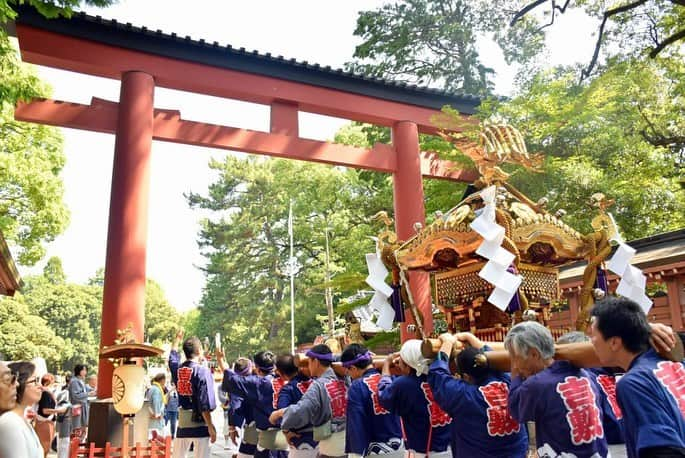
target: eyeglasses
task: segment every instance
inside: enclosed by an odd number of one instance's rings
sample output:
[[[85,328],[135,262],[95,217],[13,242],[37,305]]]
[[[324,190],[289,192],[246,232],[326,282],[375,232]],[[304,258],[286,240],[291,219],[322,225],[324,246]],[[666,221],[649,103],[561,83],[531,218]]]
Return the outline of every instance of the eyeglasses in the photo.
[[[27,379],[25,383],[26,384],[32,383],[38,386],[41,386],[41,377],[39,376],[35,376]]]
[[[4,384],[9,385],[13,385],[17,382],[18,374],[9,372],[5,374],[0,379]]]

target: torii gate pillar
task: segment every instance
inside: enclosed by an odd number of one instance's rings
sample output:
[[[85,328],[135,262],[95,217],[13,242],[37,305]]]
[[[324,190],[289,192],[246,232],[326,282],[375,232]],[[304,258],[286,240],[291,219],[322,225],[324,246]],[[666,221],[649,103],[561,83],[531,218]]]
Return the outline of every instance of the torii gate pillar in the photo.
[[[114,344],[117,330],[131,326],[137,342],[143,343],[146,274],[146,254],[151,150],[153,134],[153,114],[154,80],[151,75],[137,71],[130,71],[122,74],[113,166],[102,312],[101,347]],[[113,365],[108,361],[100,359],[98,369],[98,395],[100,399],[111,397],[111,388]]]
[[[417,124],[409,121],[399,121],[392,126],[392,142],[397,155],[397,169],[393,176],[393,192],[396,232],[399,240],[407,240],[415,234],[414,224],[418,222],[425,226],[425,212],[418,130]],[[410,272],[409,276],[410,288],[414,301],[424,318],[424,329],[427,334],[431,333],[433,329],[429,274],[421,272]],[[414,323],[413,317],[407,314],[406,322],[401,325],[401,341],[418,337],[415,333],[407,331],[407,325]]]

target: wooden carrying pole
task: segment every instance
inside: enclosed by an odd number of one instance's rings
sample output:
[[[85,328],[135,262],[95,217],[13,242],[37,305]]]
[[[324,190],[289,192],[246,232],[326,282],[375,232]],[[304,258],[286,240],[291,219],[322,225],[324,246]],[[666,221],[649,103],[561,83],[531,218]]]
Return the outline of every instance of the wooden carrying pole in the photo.
[[[304,354],[299,353],[295,355],[295,359],[296,363],[300,369],[300,371],[307,375],[310,375],[308,369],[308,362],[309,358]],[[339,361],[334,361],[331,365],[336,375],[342,377],[346,375],[346,370]],[[378,355],[373,357],[373,365],[377,370],[381,370],[386,359],[386,356]],[[399,367],[392,363],[390,368],[393,375],[400,375],[401,373]]]
[[[578,343],[560,344],[555,345],[555,349],[554,360],[565,360],[571,362],[574,366],[585,368],[598,367],[602,366],[591,342],[582,342]],[[508,351],[503,349],[503,344],[497,343],[500,349],[485,352],[490,367],[494,369],[507,372],[511,370],[511,364]],[[434,358],[437,354],[441,346],[441,341],[438,339],[425,339],[421,348],[423,356],[427,358]],[[676,338],[676,347],[670,352],[658,352],[661,356],[672,361],[681,361],[683,358],[683,346],[681,340]],[[451,357],[455,356],[460,351],[455,348]],[[490,346],[490,343],[485,343]]]
[[[566,360],[579,367],[602,367],[600,363],[593,346],[590,342],[584,342],[580,343],[575,343],[555,345],[555,350],[554,359],[559,360]],[[485,352],[489,366],[493,369],[507,372],[511,370],[511,364],[508,351],[503,349],[503,344],[498,343],[497,347],[490,348],[502,348]],[[425,339],[422,345],[422,353],[425,358],[434,358],[437,354],[441,346],[441,341],[438,339]],[[452,356],[456,356],[459,350],[455,349]],[[488,347],[492,344],[487,343]]]

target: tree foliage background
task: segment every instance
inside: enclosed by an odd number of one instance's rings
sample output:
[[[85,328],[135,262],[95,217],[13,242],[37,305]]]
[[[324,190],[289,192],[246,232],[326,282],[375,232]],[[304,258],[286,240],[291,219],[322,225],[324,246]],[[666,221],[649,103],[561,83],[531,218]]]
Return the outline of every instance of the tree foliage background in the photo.
[[[50,96],[50,88],[39,80],[34,70],[28,65],[21,63],[17,51],[12,45],[4,27],[0,27],[0,228],[5,238],[15,249],[19,263],[32,266],[45,255],[44,245],[64,231],[69,221],[69,213],[63,202],[64,187],[59,174],[64,166],[65,158],[62,149],[62,137],[56,128],[42,125],[13,121],[13,110],[17,102]],[[0,26],[16,17],[16,7],[21,4],[30,5],[47,17],[68,16],[72,14],[73,8],[83,3],[90,5],[101,6],[112,4],[114,0],[0,0]]]
[[[290,291],[288,270],[289,250],[288,219],[291,199],[293,206],[294,255],[297,260],[296,299],[296,332],[299,342],[310,341],[322,331],[315,316],[326,314],[323,291],[318,287],[325,279],[325,237],[328,230],[330,249],[329,272],[334,276],[364,271],[364,252],[373,249],[374,243],[367,236],[373,233],[365,216],[388,206],[387,196],[374,180],[363,180],[355,173],[338,168],[294,161],[248,157],[227,157],[224,162],[213,161],[210,166],[219,172],[219,178],[210,185],[207,195],[191,194],[187,197],[192,207],[212,211],[212,216],[204,220],[199,242],[208,263],[206,268],[207,280],[195,332],[201,336],[211,336],[217,331],[226,337],[225,348],[229,356],[251,354],[267,346],[274,351],[287,351],[290,346]],[[335,299],[350,291],[338,290]]]
[[[500,44],[508,62],[519,64],[518,84],[509,100],[486,99],[478,116],[492,122],[509,122],[523,132],[530,151],[546,153],[544,173],[534,174],[515,169],[511,182],[535,199],[548,196],[554,210],[562,208],[568,212],[567,222],[582,231],[590,231],[588,197],[596,191],[618,201],[613,211],[625,236],[633,239],[685,226],[684,172],[685,150],[683,47],[673,42],[653,58],[654,47],[685,27],[685,8],[679,2],[659,1],[620,2],[610,8],[603,2],[590,0],[575,2],[538,1],[532,2],[497,0],[486,5],[458,0],[399,0],[372,11],[360,11],[355,34],[365,40],[355,48],[355,60],[348,67],[369,75],[404,80],[404,73],[430,75],[422,81],[440,88],[478,94],[491,94],[492,73],[486,78],[465,78],[463,68],[475,73],[480,64],[477,37],[492,38]],[[575,66],[546,68],[542,64],[546,56],[544,34],[565,8],[578,8],[606,23],[597,45],[602,54],[594,64],[595,72],[586,73],[593,56]],[[449,208],[458,201],[439,186],[426,185],[427,202],[452,203],[441,208]],[[424,137],[423,148],[437,150],[443,157],[464,159],[457,150],[446,151]],[[376,141],[387,130],[366,125],[362,130],[369,142]],[[467,47],[459,39],[467,39]]]
[[[67,282],[59,258],[53,257],[46,264],[43,274],[26,278],[24,290],[11,298],[5,297],[0,298],[0,354],[10,360],[31,359],[38,356],[45,358],[49,369],[54,372],[72,371],[75,364],[86,363],[93,373],[97,368],[100,337],[102,298],[102,268],[93,277],[85,286]],[[161,346],[170,342],[181,323],[181,317],[167,300],[160,286],[152,280],[148,280],[146,287],[145,320],[145,336],[147,341],[154,345]]]

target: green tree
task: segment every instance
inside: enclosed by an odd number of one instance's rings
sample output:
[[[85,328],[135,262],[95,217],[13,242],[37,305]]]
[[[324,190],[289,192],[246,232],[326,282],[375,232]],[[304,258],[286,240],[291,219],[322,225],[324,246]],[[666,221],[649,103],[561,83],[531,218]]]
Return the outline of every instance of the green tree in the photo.
[[[497,116],[505,119],[525,133],[529,151],[546,153],[544,174],[533,174],[518,170],[510,181],[533,198],[548,197],[553,209],[562,208],[569,212],[564,219],[572,226],[584,232],[590,231],[587,201],[591,193],[600,192],[617,201],[611,210],[627,239],[633,239],[685,226],[685,196],[683,190],[683,172],[685,140],[683,76],[685,71],[682,61],[668,60],[645,61],[630,59],[614,59],[605,69],[603,73],[589,82],[576,82],[574,69],[558,69],[539,74],[525,87],[520,95],[496,108]]]
[[[445,211],[455,205],[463,194],[466,187],[465,183],[444,180],[430,179],[423,179],[426,219],[429,224],[433,219],[436,211]],[[392,175],[383,173],[361,170],[351,170],[350,173],[356,175],[359,183],[368,187],[375,195],[369,194],[369,200],[372,204],[369,210],[376,209],[386,210],[391,216],[393,211],[393,200]],[[351,123],[341,128],[334,136],[334,142],[368,148],[377,143],[391,143],[390,128],[358,123]],[[421,151],[433,151],[447,156],[453,148],[450,144],[438,137],[430,135],[420,134],[419,139]],[[473,167],[472,163],[460,156],[451,155],[450,159],[454,160],[457,167]]]
[[[478,117],[509,121],[523,132],[531,151],[543,151],[547,156],[544,173],[535,175],[516,169],[511,181],[535,199],[546,195],[554,207],[568,210],[567,222],[583,231],[590,231],[586,201],[592,193],[601,191],[618,202],[613,211],[629,239],[683,226],[683,204],[685,133],[683,113],[684,75],[682,49],[671,47],[656,59],[645,62],[643,58],[646,41],[639,41],[640,32],[628,34],[628,22],[640,19],[635,16],[638,12],[652,24],[655,41],[677,32],[683,23],[681,2],[631,2],[642,9],[619,15],[610,15],[608,21],[624,21],[606,36],[614,40],[624,39],[597,74],[579,82],[574,80],[577,69],[571,68],[532,72],[520,79],[521,85],[510,102],[486,100]],[[463,67],[475,75],[479,62],[475,59],[452,62],[433,50],[435,42],[455,42],[453,34],[470,28],[468,19],[447,28],[442,15],[448,3],[462,12],[470,11],[460,2],[399,1],[375,11],[360,14],[356,33],[366,40],[357,48],[355,57],[371,59],[366,71],[379,77],[384,71],[417,75],[428,68],[435,75],[461,74]],[[528,38],[535,37],[521,59],[511,54],[509,60],[525,61],[544,45],[544,25],[527,12],[543,4],[565,9],[571,2],[529,2],[530,8],[524,11],[520,2],[494,2],[481,8],[468,4],[488,17],[479,30],[511,20],[513,12],[519,11],[516,24],[502,33],[517,39],[508,41],[513,50]],[[425,179],[426,209],[429,222],[433,211],[447,209],[459,200],[461,186],[451,190],[448,183]],[[340,135],[340,141],[360,142],[389,141],[389,129],[365,125]],[[436,150],[452,160],[461,157],[449,154],[431,137],[421,136],[423,150]],[[575,5],[601,17],[606,3],[582,0]],[[457,84],[447,89],[464,89]],[[634,38],[629,44],[627,34]]]
[[[51,371],[72,370],[75,364],[84,363],[92,367],[98,365],[103,285],[97,281],[86,285],[54,281],[55,269],[46,269],[45,275],[26,277],[23,294],[0,300],[0,330],[3,334],[0,338],[0,353],[16,358],[42,356],[49,362]],[[148,280],[146,287],[145,320],[145,336],[151,344],[160,346],[171,341],[174,331],[179,325],[181,317],[169,304],[161,287],[154,280]],[[52,266],[61,265],[58,258],[52,258],[48,264]]]
[[[518,28],[505,28],[510,18],[508,12],[516,2],[501,0],[400,0],[383,6],[376,10],[360,12],[354,34],[362,38],[363,42],[355,48],[354,56],[357,60],[347,64],[348,69],[368,75],[427,86],[436,86],[451,91],[461,91],[476,95],[491,94],[494,70],[482,64],[477,39],[481,37],[492,38],[499,44],[508,62],[526,63],[543,49],[544,39],[532,26],[534,22],[524,18]]]
[[[172,341],[176,331],[179,327],[180,317],[179,313],[169,303],[161,286],[153,280],[149,279],[146,282],[145,319],[145,333],[146,341],[155,346],[161,346]]]
[[[53,284],[61,284],[65,283],[66,279],[66,275],[63,269],[61,259],[58,257],[51,257],[46,264],[43,270],[43,277],[49,282]]]
[[[60,348],[60,370],[72,370],[75,364],[82,363],[92,367],[97,365],[100,339],[102,296],[102,288],[95,286],[78,285],[71,283],[54,284],[44,277],[27,278],[24,294],[27,306],[31,314],[41,317],[52,331],[63,340],[64,344]]]
[[[677,43],[685,38],[685,3],[681,0],[642,0],[611,2],[596,0],[578,0],[574,2],[565,0],[561,6],[556,0],[536,0],[530,2],[526,2],[514,13],[510,25],[515,29],[522,20],[524,29],[529,29],[532,22],[537,24],[537,30],[541,32],[545,28],[554,24],[556,15],[565,13],[567,9],[582,9],[586,13],[598,19],[599,23],[595,48],[592,57],[588,56],[588,65],[580,72],[583,79],[589,77],[597,64],[602,50],[609,56],[618,53],[624,56],[636,57],[648,55],[651,59],[659,55],[673,56],[680,53]],[[547,9],[545,16],[533,14],[540,9]],[[612,51],[607,51],[611,46],[615,45]]]
[[[17,13],[15,8],[19,5],[29,5],[35,8],[39,13],[48,18],[55,18],[61,16],[70,17],[75,8],[82,4],[104,7],[117,2],[114,0],[57,0],[53,1],[47,0],[0,0],[0,22],[4,23],[15,18]]]
[[[63,201],[63,186],[59,175],[64,165],[65,159],[62,149],[62,138],[58,130],[52,127],[14,121],[13,110],[17,102],[50,96],[50,89],[39,80],[34,70],[20,62],[16,49],[12,46],[4,28],[0,26],[0,228],[8,242],[18,248],[18,261],[25,265],[32,265],[44,256],[45,250],[43,245],[51,241],[67,227],[69,215]],[[46,1],[34,0],[0,0],[0,25],[17,17],[15,7],[20,4],[29,4],[47,17],[72,14],[72,9],[82,3],[99,6],[111,4],[112,0],[89,0],[82,2],[75,0]]]
[[[289,256],[288,219],[289,201],[293,200],[295,255],[300,268],[296,278],[296,333],[299,342],[310,341],[322,331],[316,320],[316,315],[326,315],[323,292],[314,286],[323,284],[325,276],[325,232],[328,228],[331,258],[329,268],[334,276],[347,272],[364,272],[364,253],[373,248],[373,242],[367,237],[375,233],[365,218],[379,210],[373,184],[359,179],[358,175],[337,168],[286,160],[240,159],[229,156],[223,163],[211,162],[210,167],[220,172],[220,178],[210,185],[207,197],[192,194],[188,198],[192,207],[212,210],[216,216],[204,221],[200,237],[200,244],[207,259],[207,282],[201,304],[197,334],[209,337],[219,330],[228,340],[224,347],[231,356],[254,352],[268,345],[273,351],[289,350],[289,280],[287,265]],[[335,300],[346,291],[338,291]]]
[[[57,128],[14,121],[12,116],[16,101],[49,96],[49,91],[37,78],[32,70],[18,62],[15,51],[0,35],[0,229],[8,241],[18,247],[18,262],[31,266],[45,254],[43,244],[52,240],[67,227],[69,216],[63,201],[63,184],[59,175],[64,165],[65,159],[62,149],[62,139]]]
[[[18,292],[13,298],[5,297],[0,298],[0,353],[8,360],[29,360],[35,357],[43,357],[50,370],[55,370],[61,367],[62,361],[61,352],[65,344],[64,340],[58,337],[48,321],[32,313],[25,301],[25,297]]]

